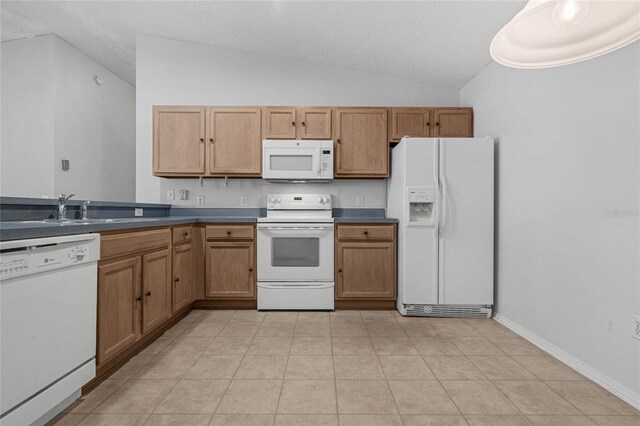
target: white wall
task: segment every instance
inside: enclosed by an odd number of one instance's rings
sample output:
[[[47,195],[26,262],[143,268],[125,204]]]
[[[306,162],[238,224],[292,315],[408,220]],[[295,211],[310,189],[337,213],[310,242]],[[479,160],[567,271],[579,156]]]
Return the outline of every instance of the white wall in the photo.
[[[501,316],[559,348],[610,387],[640,405],[640,341],[631,338],[632,314],[640,314],[640,235],[638,214],[640,187],[640,43],[636,43],[611,54],[578,64],[545,70],[516,70],[492,64],[461,90],[461,103],[474,107],[476,136],[492,135],[499,136],[497,210],[497,312]]]
[[[2,43],[2,184],[0,194],[4,196],[54,197],[63,192],[76,194],[76,198],[115,201],[133,201],[135,197],[135,88],[54,35],[38,37]],[[61,171],[61,159],[70,159],[70,171]],[[105,81],[101,87],[93,82],[93,75],[100,75]]]
[[[165,201],[165,187],[179,187],[177,183],[152,176],[152,106],[160,104],[233,105],[324,105],[385,106],[422,105],[457,106],[459,101],[459,90],[437,87],[427,84],[298,61],[146,36],[138,36],[136,46],[136,112],[137,134],[136,169],[136,201],[151,202]],[[345,207],[355,202],[351,188],[364,192],[366,207],[384,207],[387,194],[377,198],[366,194],[385,192],[383,182],[350,183],[346,182],[331,184],[341,189],[330,189],[336,193],[350,194],[348,198],[341,196],[339,200]],[[204,192],[206,206],[217,206],[228,194],[215,189],[221,187],[219,183],[207,181]],[[231,181],[226,189],[239,187],[250,195],[264,192],[260,183]],[[197,181],[193,180],[181,184],[184,189],[194,189]],[[196,204],[194,197],[190,204]],[[236,201],[232,206],[239,206]]]
[[[0,194],[6,196],[40,197],[53,195],[53,166],[54,114],[53,47],[54,37],[49,36],[1,43],[0,57],[1,61],[1,118],[0,165]]]

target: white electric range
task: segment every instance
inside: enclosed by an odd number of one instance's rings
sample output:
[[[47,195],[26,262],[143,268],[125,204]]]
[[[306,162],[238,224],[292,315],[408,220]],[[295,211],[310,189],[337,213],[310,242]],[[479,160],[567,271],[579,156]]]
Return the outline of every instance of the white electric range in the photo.
[[[258,285],[257,306],[259,310],[334,310],[334,220],[332,216],[331,198],[330,194],[272,194],[267,197],[267,217],[257,219],[257,271]]]

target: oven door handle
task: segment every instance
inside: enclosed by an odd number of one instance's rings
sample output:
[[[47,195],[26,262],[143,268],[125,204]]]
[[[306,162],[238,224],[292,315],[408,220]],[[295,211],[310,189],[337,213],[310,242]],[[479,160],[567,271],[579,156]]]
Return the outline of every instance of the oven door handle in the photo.
[[[290,284],[262,283],[258,283],[258,287],[262,288],[275,289],[319,289],[330,288],[334,286],[332,282],[330,283],[304,284]]]
[[[332,227],[283,227],[263,226],[259,226],[259,229],[272,230],[331,230],[334,228]]]

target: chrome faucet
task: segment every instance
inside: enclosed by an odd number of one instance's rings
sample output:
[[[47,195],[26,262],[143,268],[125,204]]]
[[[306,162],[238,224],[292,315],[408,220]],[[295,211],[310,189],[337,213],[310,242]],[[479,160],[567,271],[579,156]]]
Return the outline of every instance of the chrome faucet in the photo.
[[[76,194],[65,195],[67,194],[61,194],[59,195],[58,204],[58,220],[64,220],[65,218],[67,203],[69,199],[75,195]]]
[[[82,220],[86,220],[88,215],[88,207],[91,203],[88,199],[81,204],[81,216]]]

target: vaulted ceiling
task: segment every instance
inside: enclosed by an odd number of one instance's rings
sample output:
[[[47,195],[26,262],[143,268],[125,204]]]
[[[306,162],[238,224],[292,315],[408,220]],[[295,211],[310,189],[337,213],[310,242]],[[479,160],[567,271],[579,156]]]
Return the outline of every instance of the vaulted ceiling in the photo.
[[[4,1],[0,3],[2,41],[54,33],[124,79],[135,85],[135,35],[143,34],[307,61],[361,71],[427,82],[447,87],[460,88],[490,63],[489,44],[494,34],[524,6],[525,1],[366,1],[344,2],[322,1],[51,1]]]

